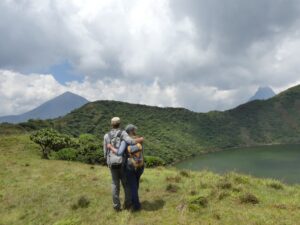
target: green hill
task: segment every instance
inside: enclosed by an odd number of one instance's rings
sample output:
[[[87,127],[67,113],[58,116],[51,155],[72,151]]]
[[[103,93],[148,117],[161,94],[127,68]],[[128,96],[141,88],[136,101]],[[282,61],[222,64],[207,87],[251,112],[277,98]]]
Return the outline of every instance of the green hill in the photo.
[[[125,211],[116,214],[112,209],[111,196],[111,179],[108,167],[86,165],[82,163],[40,159],[39,147],[29,140],[27,135],[22,136],[8,136],[0,138],[0,225],[7,225],[48,225],[112,225],[116,224],[137,225],[145,224],[149,225],[200,224],[222,225],[241,224],[245,225],[260,224],[276,224],[295,225],[300,219],[300,186],[288,186],[274,180],[258,179],[233,173],[221,176],[205,171],[200,172],[180,171],[170,168],[146,169],[142,177],[140,188],[140,197],[142,204],[142,212],[132,213]]]
[[[131,123],[135,124],[140,128],[138,132],[146,138],[145,146],[148,155],[160,156],[168,163],[174,162],[201,152],[210,151],[231,147],[286,143],[300,143],[300,86],[296,86],[268,100],[257,100],[240,106],[234,109],[223,112],[196,113],[182,108],[163,108],[112,101],[98,101],[87,104],[63,117],[54,120],[38,121],[31,121],[18,125],[27,130],[39,129],[45,127],[53,127],[61,132],[71,134],[77,136],[83,133],[91,133],[97,135],[101,140],[103,136],[110,128],[109,124],[111,117],[118,116],[122,118],[124,124]]]

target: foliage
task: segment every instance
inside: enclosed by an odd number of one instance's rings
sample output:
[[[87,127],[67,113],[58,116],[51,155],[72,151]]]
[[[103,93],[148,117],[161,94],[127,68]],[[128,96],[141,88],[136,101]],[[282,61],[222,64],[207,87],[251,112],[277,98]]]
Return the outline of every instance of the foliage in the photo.
[[[73,140],[70,136],[63,134],[58,133],[58,132],[53,129],[43,129],[33,133],[30,135],[30,139],[37,144],[40,145],[42,152],[42,158],[47,159],[49,158],[49,155],[51,151],[57,151],[64,148],[68,147],[72,147],[75,144]]]
[[[179,161],[205,151],[241,146],[247,146],[267,144],[290,143],[300,143],[300,105],[299,101],[300,97],[300,86],[297,86],[282,93],[271,99],[254,101],[241,105],[234,109],[222,112],[197,113],[181,108],[163,108],[112,101],[99,101],[90,103],[78,109],[63,117],[51,120],[34,120],[18,125],[29,131],[47,127],[55,129],[62,133],[79,137],[81,134],[88,133],[96,135],[102,140],[103,135],[110,129],[110,119],[117,114],[123,120],[123,126],[129,123],[133,123],[139,127],[139,135],[145,136],[145,155],[156,156],[161,158],[168,164]]]
[[[60,150],[56,152],[55,152],[52,154],[53,158],[59,160],[76,161],[77,159],[78,151],[76,149],[72,148],[64,148]]]
[[[281,182],[277,181],[274,181],[270,182],[266,185],[274,189],[279,190],[283,189],[284,187],[284,186]]]
[[[202,195],[193,197],[192,198],[189,202],[189,205],[190,209],[195,210],[199,208],[197,207],[201,207],[206,208],[208,205],[208,198],[205,196],[200,196]]]
[[[81,196],[76,203],[71,206],[72,209],[75,210],[79,208],[87,208],[90,204],[90,200],[85,196]]]
[[[178,192],[179,188],[180,187],[174,184],[168,184],[166,187],[166,191],[171,193],[175,193]]]
[[[53,129],[42,129],[31,134],[30,137],[31,140],[40,145],[42,152],[42,158],[48,159],[51,152],[54,159],[66,160],[71,161],[78,161],[91,164],[104,164],[105,162],[102,147],[102,142],[92,134],[83,134],[78,137],[80,138],[72,138],[70,135],[62,134]]]
[[[6,123],[1,123],[0,126],[0,136],[9,135],[13,135],[22,134],[27,132],[25,128],[19,125],[17,125]]]
[[[150,168],[153,167],[162,166],[164,165],[164,161],[161,158],[153,156],[145,156],[145,163],[146,167]]]
[[[257,204],[259,203],[259,199],[253,194],[249,193],[244,193],[246,194],[242,194],[240,197],[240,201],[241,203],[250,204]]]
[[[98,138],[91,134],[83,134],[78,137],[79,149],[77,159],[79,161],[91,164],[104,164],[105,162],[104,156],[102,148],[102,143],[99,138]]]
[[[184,177],[189,177],[190,175],[188,171],[184,170],[180,170],[180,175]]]

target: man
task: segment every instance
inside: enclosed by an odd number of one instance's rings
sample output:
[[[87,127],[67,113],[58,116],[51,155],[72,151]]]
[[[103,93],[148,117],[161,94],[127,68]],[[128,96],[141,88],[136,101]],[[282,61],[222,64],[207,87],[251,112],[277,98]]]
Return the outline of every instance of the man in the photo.
[[[118,148],[122,140],[126,142],[127,144],[132,145],[143,142],[143,137],[138,138],[134,139],[129,136],[126,131],[120,130],[121,121],[119,117],[115,117],[111,119],[111,124],[112,128],[110,132],[105,134],[103,143],[104,157],[107,159],[107,163],[110,169],[112,178],[112,190],[113,208],[117,211],[121,211],[121,205],[119,196],[120,194],[120,182],[121,182],[124,190],[125,196],[124,208],[127,209],[131,207],[131,199],[130,190],[127,184],[124,166],[125,158],[124,160],[125,155],[118,156],[109,150],[108,146],[113,144],[113,147]]]

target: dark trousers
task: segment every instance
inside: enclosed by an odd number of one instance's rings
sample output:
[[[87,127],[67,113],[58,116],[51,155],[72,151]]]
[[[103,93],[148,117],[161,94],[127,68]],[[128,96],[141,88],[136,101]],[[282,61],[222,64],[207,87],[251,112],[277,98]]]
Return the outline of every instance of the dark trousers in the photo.
[[[144,170],[144,168],[134,169],[130,168],[126,168],[126,176],[129,187],[130,188],[132,205],[134,210],[138,210],[142,207],[141,206],[139,199],[139,194],[138,194],[140,178]]]

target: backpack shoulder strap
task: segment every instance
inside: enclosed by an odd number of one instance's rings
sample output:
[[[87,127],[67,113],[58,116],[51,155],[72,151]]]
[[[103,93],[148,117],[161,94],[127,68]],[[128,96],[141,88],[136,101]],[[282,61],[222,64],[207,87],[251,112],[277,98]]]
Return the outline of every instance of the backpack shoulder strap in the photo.
[[[108,133],[109,140],[111,140],[112,139],[112,135],[110,130]]]
[[[116,136],[116,137],[120,138],[122,134],[123,130],[119,130]]]

